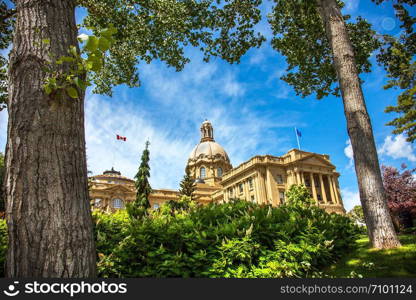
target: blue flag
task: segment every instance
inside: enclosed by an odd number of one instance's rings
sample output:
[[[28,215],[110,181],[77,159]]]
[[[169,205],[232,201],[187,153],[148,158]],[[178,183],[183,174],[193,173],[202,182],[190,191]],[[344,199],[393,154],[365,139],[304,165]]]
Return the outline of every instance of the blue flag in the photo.
[[[302,136],[300,131],[297,129],[296,128],[296,133],[300,138]]]

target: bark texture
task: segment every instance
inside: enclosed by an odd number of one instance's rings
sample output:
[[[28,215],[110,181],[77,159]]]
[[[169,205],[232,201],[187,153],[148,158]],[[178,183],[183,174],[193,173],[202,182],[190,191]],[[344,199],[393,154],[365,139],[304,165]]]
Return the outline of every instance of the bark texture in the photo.
[[[374,248],[392,248],[400,246],[389,212],[378,159],[370,118],[366,106],[357,69],[352,45],[340,9],[335,0],[317,0],[321,16],[323,20],[334,58],[334,64],[342,93],[345,114],[347,121],[348,132],[353,150],[355,166],[357,176],[361,202],[370,240]]]
[[[17,13],[13,46],[10,57],[8,110],[9,116],[6,156],[6,192],[7,206],[6,210],[9,239],[6,268],[6,277],[96,277],[95,252],[91,215],[89,204],[85,144],[83,94],[78,101],[70,98],[58,99],[46,95],[42,86],[47,75],[43,70],[44,61],[50,60],[49,52],[58,57],[67,54],[70,45],[77,45],[77,30],[75,20],[75,0],[20,0],[15,2]],[[42,43],[42,39],[50,39],[50,45]]]

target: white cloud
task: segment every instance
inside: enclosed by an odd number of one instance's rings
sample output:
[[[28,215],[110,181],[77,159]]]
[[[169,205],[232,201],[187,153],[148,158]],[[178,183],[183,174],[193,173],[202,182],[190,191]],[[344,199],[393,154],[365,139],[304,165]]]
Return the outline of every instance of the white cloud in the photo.
[[[281,155],[291,148],[292,141],[284,134],[286,126],[292,128],[301,118],[301,114],[283,108],[269,111],[259,110],[254,107],[266,99],[245,99],[245,95],[251,88],[251,81],[239,82],[239,66],[226,67],[225,72],[221,62],[213,60],[208,64],[202,62],[202,55],[191,53],[191,62],[179,73],[160,62],[139,65],[142,87],[133,89],[122,87],[116,88],[112,99],[102,96],[88,94],[85,103],[85,117],[88,169],[97,175],[113,167],[132,179],[137,171],[146,138],[151,141],[150,149],[151,183],[153,188],[169,188],[176,189],[183,175],[188,156],[192,149],[199,141],[199,128],[202,121],[206,118],[212,122],[216,141],[222,145],[227,152],[234,167],[257,154]],[[0,114],[0,146],[5,146],[6,138],[7,112],[3,110]],[[128,141],[123,142],[115,140],[115,134],[126,136]]]
[[[151,183],[153,188],[169,188],[176,189],[183,175],[188,156],[192,149],[199,141],[199,126],[206,117],[212,122],[216,141],[223,146],[235,166],[257,154],[281,154],[290,148],[289,142],[283,135],[276,133],[279,128],[292,126],[299,116],[295,115],[288,121],[283,116],[288,113],[283,110],[268,112],[258,112],[251,108],[252,101],[244,101],[245,86],[238,79],[238,73],[234,71],[221,72],[221,65],[214,61],[209,64],[202,63],[198,56],[179,74],[159,63],[141,65],[142,88],[132,90],[122,89],[116,92],[111,100],[101,96],[89,96],[86,102],[86,129],[88,168],[96,175],[113,166],[124,175],[131,178],[135,175],[146,138],[149,138],[151,143],[150,149]],[[119,134],[127,137],[127,142],[117,142],[114,134]]]
[[[86,134],[88,167],[95,175],[113,167],[127,177],[133,178],[137,171],[146,139],[151,141],[150,150],[151,184],[156,188],[174,188],[183,175],[187,157],[193,146],[193,141],[179,137],[171,131],[175,128],[174,123],[171,129],[159,130],[160,124],[154,124],[145,114],[138,111],[128,104],[119,105],[113,102],[108,102],[98,96],[90,96],[86,102]],[[116,134],[128,137],[126,142],[116,140]]]
[[[361,205],[359,193],[358,191],[350,189],[351,188],[346,188],[341,190],[342,198],[346,211],[347,211],[351,210],[354,206],[359,205]]]
[[[234,97],[238,97],[244,95],[245,91],[245,89],[242,83],[238,82],[236,79],[236,75],[234,74],[228,73],[225,77],[224,79],[222,91],[227,96]]]
[[[347,157],[349,159],[349,163],[347,167],[348,168],[352,168],[354,160],[353,155],[353,151],[350,139],[349,138],[346,142],[347,146],[344,149],[344,153]]]
[[[413,148],[411,143],[407,142],[404,134],[400,134],[396,136],[387,136],[384,141],[384,143],[379,150],[379,154],[389,156],[395,159],[399,159],[404,158],[412,162],[416,162],[416,156]]]
[[[355,12],[357,10],[359,6],[360,0],[344,0],[345,5],[344,10],[349,13]]]

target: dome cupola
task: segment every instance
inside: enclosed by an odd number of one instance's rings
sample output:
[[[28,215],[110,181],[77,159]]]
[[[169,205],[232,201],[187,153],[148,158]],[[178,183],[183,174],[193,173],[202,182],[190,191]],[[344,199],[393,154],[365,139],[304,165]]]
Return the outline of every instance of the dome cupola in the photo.
[[[189,157],[187,166],[190,170],[192,177],[202,179],[207,183],[211,185],[218,181],[220,181],[223,174],[232,168],[228,155],[222,146],[215,142],[213,126],[207,119],[202,124],[200,128],[201,136],[200,143],[195,146]]]

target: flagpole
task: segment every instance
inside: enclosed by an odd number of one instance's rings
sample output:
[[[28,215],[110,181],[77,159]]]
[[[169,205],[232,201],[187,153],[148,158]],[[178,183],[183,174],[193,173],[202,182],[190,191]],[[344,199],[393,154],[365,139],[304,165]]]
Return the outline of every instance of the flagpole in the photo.
[[[300,147],[300,143],[297,129],[295,126],[295,134],[297,139],[298,147],[299,151],[301,148]]]

